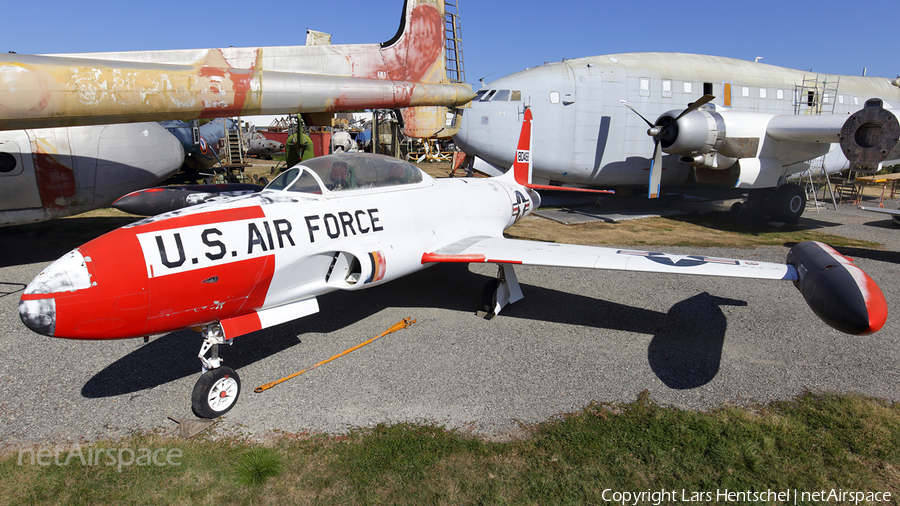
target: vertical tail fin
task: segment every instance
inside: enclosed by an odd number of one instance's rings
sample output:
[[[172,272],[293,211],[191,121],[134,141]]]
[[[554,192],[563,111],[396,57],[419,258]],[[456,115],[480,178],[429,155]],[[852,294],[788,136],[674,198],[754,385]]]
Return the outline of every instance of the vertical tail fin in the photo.
[[[524,117],[516,152],[516,156],[512,168],[515,180],[519,184],[524,186],[531,184],[532,180],[531,142],[532,126],[532,113],[530,107],[526,107],[524,113]]]
[[[516,156],[512,166],[504,175],[498,176],[507,180],[514,179],[515,183],[530,189],[538,189],[583,192],[596,193],[615,193],[614,191],[606,190],[598,190],[582,188],[567,187],[552,185],[540,185],[532,183],[533,174],[532,153],[531,149],[532,141],[532,122],[533,116],[530,107],[525,107],[522,126],[516,152]]]
[[[449,11],[444,0],[405,0],[400,28],[394,37],[381,45],[380,55],[387,77],[394,80],[428,83],[462,83],[464,79],[460,71],[462,54],[458,18],[454,12]],[[408,137],[421,138],[449,138],[460,130],[460,116],[454,109],[440,106],[427,106],[401,109],[403,133]],[[457,73],[455,80],[451,80],[447,72],[449,54]],[[456,7],[451,3],[451,10]]]
[[[444,1],[405,0],[403,17],[397,34],[388,41],[381,44],[381,55],[389,78],[393,80],[436,83],[445,81],[444,58]]]

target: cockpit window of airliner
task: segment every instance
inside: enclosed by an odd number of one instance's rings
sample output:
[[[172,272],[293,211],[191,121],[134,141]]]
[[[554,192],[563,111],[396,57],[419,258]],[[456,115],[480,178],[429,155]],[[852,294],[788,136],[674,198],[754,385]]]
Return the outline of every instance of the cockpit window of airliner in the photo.
[[[481,89],[476,92],[475,96],[472,101],[477,101],[489,90]]]
[[[511,96],[510,100],[513,101],[521,101],[521,91],[519,90],[514,90],[511,92]]]
[[[496,93],[491,99],[492,103],[494,101],[508,101],[510,93],[510,90],[500,90],[496,92]]]
[[[488,93],[483,96],[480,100],[482,102],[486,102],[490,101],[492,96],[496,93],[496,90],[490,90]]]

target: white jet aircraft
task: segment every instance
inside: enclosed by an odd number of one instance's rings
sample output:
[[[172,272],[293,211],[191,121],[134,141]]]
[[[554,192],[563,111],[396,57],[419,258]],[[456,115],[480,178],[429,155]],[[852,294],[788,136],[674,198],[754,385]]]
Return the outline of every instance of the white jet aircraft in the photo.
[[[367,289],[442,262],[499,264],[499,275],[487,288],[492,313],[524,297],[513,268],[516,264],[774,279],[794,282],[816,314],[834,328],[853,335],[877,332],[887,320],[885,297],[873,280],[846,258],[821,243],[805,242],[792,247],[784,264],[506,239],[502,232],[532,212],[541,201],[531,182],[531,112],[526,108],[514,169],[496,178],[450,178],[435,180],[410,163],[379,155],[343,154],[309,159],[283,173],[259,193],[210,202],[145,219],[99,237],[70,252],[43,270],[27,287],[18,305],[23,324],[42,335],[78,339],[110,339],[146,336],[202,326],[203,341],[199,355],[204,371],[193,389],[192,406],[196,415],[213,419],[232,408],[240,393],[240,377],[218,359],[218,346],[243,335],[318,312],[318,296],[334,291]]]

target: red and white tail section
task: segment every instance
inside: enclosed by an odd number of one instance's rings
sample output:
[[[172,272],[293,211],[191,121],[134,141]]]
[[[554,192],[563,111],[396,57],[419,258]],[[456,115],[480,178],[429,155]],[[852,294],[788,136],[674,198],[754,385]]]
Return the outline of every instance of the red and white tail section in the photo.
[[[511,174],[516,183],[527,188],[537,189],[599,193],[615,193],[614,191],[546,185],[533,184],[533,171],[531,146],[532,142],[532,121],[533,117],[530,107],[525,107],[523,122],[516,151],[516,158],[510,170],[501,177],[509,179]]]
[[[532,129],[532,121],[533,117],[530,107],[526,107],[521,131],[516,151],[516,158],[513,164],[512,169],[516,182],[524,186],[530,185],[532,181],[531,139]]]

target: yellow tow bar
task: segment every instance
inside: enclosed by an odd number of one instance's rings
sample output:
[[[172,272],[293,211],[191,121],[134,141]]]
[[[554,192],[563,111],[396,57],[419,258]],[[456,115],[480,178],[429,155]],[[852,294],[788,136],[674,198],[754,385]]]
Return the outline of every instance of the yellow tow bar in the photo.
[[[312,366],[275,381],[265,384],[255,388],[253,392],[260,393],[273,387],[283,382],[293,378],[352,352],[369,344],[380,338],[389,334],[408,327],[417,321],[410,318],[405,318],[379,335],[329,358],[319,362]]]

